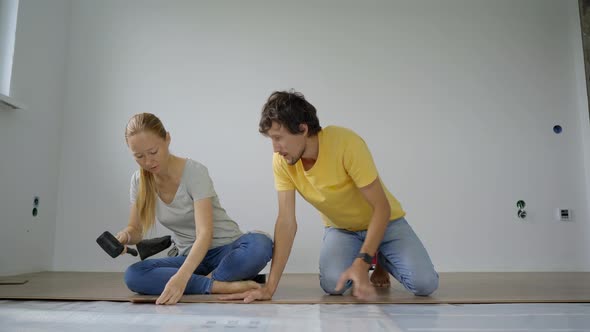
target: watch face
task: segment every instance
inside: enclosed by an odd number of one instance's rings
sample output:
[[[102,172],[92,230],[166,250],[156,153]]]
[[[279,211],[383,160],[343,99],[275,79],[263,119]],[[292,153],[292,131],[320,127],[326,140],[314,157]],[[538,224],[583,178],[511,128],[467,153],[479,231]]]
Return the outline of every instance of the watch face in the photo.
[[[372,265],[373,257],[366,253],[359,253],[357,256],[357,258],[361,258],[367,263]]]

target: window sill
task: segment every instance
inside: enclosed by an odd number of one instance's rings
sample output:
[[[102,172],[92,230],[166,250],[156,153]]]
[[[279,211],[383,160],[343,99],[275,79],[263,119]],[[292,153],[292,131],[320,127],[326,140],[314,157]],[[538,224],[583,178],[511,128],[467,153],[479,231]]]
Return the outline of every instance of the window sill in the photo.
[[[0,94],[0,111],[8,111],[24,109],[24,106],[13,98]]]

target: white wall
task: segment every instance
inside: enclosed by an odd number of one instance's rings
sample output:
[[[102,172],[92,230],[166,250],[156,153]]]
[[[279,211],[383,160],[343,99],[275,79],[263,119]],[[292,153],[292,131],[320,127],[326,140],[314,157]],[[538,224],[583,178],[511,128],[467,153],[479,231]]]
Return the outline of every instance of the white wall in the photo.
[[[99,249],[94,240],[103,230],[117,231],[127,223],[129,177],[136,167],[125,145],[123,133],[126,120],[136,112],[153,112],[160,116],[172,136],[172,152],[198,160],[208,166],[223,205],[244,229],[260,229],[272,232],[277,210],[272,180],[270,143],[256,132],[260,109],[268,95],[276,89],[294,88],[304,93],[318,109],[321,123],[342,125],[353,128],[367,140],[386,184],[407,210],[410,223],[421,237],[439,271],[590,271],[588,195],[589,174],[588,137],[587,104],[585,98],[577,1],[532,0],[376,1],[250,1],[247,5],[238,1],[89,1],[73,1],[60,173],[54,270],[120,271],[135,258],[111,259]],[[316,272],[322,228],[318,215],[303,199],[298,199],[299,231],[287,272]],[[553,220],[554,208],[572,208],[575,221],[564,224]],[[524,222],[516,218],[516,200],[525,199],[529,216]],[[555,123],[565,127],[561,136],[551,132]]]
[[[70,4],[67,0],[40,1],[20,0],[12,82],[12,96],[27,107],[23,110],[0,112],[0,275],[7,275],[52,269],[57,200],[60,133],[65,86],[65,64]],[[40,197],[39,214],[35,219],[32,215],[33,198],[36,194]]]

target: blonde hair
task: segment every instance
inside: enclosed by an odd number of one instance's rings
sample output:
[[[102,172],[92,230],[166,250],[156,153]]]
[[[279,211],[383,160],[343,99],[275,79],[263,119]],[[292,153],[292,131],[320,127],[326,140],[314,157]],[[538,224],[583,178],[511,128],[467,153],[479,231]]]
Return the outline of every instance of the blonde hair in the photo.
[[[142,229],[142,234],[145,236],[150,229],[155,225],[156,187],[155,180],[153,174],[141,168],[140,173],[139,189],[135,204],[138,212]],[[128,121],[125,132],[126,143],[130,137],[145,131],[153,133],[165,140],[167,133],[160,119],[153,114],[149,113],[141,113],[135,115]]]

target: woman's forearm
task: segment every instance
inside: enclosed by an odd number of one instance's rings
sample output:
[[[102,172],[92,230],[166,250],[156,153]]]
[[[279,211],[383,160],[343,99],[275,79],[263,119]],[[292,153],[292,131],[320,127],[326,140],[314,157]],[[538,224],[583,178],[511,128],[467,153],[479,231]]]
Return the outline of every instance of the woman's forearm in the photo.
[[[199,233],[191,249],[187,258],[177,273],[183,276],[188,280],[203,260],[211,244],[212,240],[212,234],[209,232],[199,232]]]

